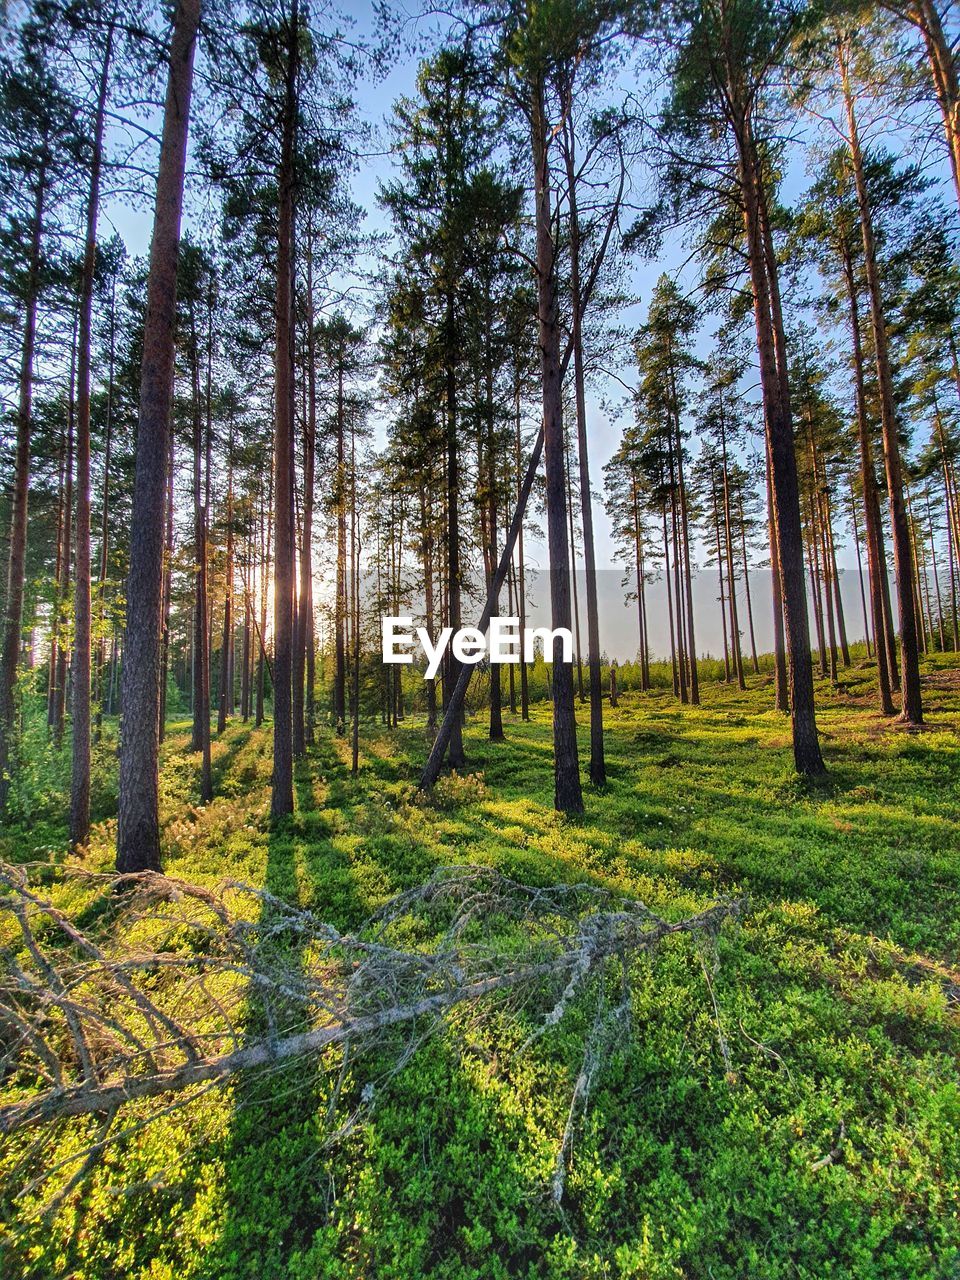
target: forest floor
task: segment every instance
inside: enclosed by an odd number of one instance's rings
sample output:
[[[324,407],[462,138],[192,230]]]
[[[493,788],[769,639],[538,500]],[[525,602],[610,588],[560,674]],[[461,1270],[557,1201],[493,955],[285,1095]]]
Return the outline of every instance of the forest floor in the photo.
[[[391,895],[452,862],[486,863],[533,884],[592,878],[675,918],[725,895],[747,895],[743,921],[720,937],[713,989],[695,943],[670,943],[638,975],[631,1028],[601,1072],[575,1139],[564,1201],[556,1208],[548,1191],[583,1044],[576,1013],[531,1047],[508,1025],[476,1037],[435,1034],[387,1086],[370,1116],[335,1147],[324,1145],[321,1121],[330,1084],[309,1061],[265,1081],[240,1081],[158,1121],[108,1157],[53,1225],[36,1220],[10,1248],[4,1276],[98,1280],[417,1280],[495,1280],[508,1277],[743,1280],[843,1277],[932,1280],[960,1275],[960,674],[945,657],[925,666],[928,728],[910,733],[875,714],[869,669],[844,673],[842,689],[818,688],[828,779],[813,787],[792,775],[787,720],[773,712],[765,678],[744,692],[708,685],[700,708],[679,707],[668,694],[627,695],[607,715],[608,787],[585,791],[586,816],[570,822],[553,813],[549,707],[535,707],[529,725],[506,715],[506,743],[490,744],[479,716],[467,731],[468,770],[423,805],[413,787],[427,745],[422,722],[405,722],[395,733],[364,731],[359,776],[351,777],[346,744],[325,731],[297,771],[297,815],[278,830],[269,831],[270,732],[235,723],[213,747],[216,800],[201,809],[185,724],[172,725],[164,748],[163,799],[168,873],[205,884],[227,876],[266,887],[345,929],[356,927]],[[64,840],[37,822],[0,839],[2,858],[55,857]],[[98,825],[86,863],[107,869],[114,824]]]

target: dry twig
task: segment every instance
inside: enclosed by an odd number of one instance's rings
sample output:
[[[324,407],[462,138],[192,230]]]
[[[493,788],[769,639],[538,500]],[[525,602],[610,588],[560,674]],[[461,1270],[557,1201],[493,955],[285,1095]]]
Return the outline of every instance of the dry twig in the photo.
[[[55,1125],[71,1116],[97,1116],[100,1122],[59,1200],[77,1185],[108,1142],[114,1120],[136,1101],[134,1128],[240,1072],[263,1071],[338,1046],[339,1058],[323,1065],[337,1074],[328,1121],[341,1091],[347,1055],[352,1065],[363,1050],[393,1048],[395,1070],[407,1060],[422,1036],[455,1006],[523,1008],[536,1034],[560,1021],[571,1002],[591,990],[597,1002],[554,1173],[552,1194],[560,1200],[576,1117],[583,1110],[612,1029],[628,1011],[631,960],[675,933],[715,937],[724,921],[738,914],[739,903],[726,900],[683,920],[670,922],[593,884],[542,888],[521,885],[484,866],[441,869],[425,884],[397,895],[357,933],[349,935],[262,890],[229,881],[214,891],[159,875],[111,876],[0,865],[0,1021],[6,1032],[0,1051],[0,1133],[10,1135]],[[84,884],[94,893],[96,937],[31,884],[33,873],[41,880],[59,874]],[[406,1031],[406,1045],[396,1050],[394,1029]],[[615,1008],[607,996],[618,990]]]

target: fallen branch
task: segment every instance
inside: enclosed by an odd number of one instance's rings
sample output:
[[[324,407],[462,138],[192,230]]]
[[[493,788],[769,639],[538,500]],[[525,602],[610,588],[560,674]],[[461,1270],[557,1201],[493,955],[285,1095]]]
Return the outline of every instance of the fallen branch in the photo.
[[[308,1055],[335,1069],[324,1055],[335,1045],[353,1061],[362,1049],[389,1049],[394,1028],[422,1034],[455,1008],[513,1001],[533,1023],[532,1039],[561,1020],[570,1003],[591,989],[596,1007],[559,1154],[552,1189],[559,1199],[576,1116],[584,1107],[611,1030],[628,1012],[630,963],[674,934],[714,937],[741,905],[727,900],[675,923],[595,885],[526,887],[482,866],[439,870],[427,883],[396,896],[356,934],[344,935],[312,913],[248,886],[229,882],[214,891],[158,875],[107,876],[0,865],[0,1020],[7,1030],[0,1054],[0,1133],[10,1136],[82,1115],[103,1118],[92,1142],[79,1153],[83,1171],[67,1184],[71,1191],[106,1144],[111,1123],[128,1104],[163,1098],[161,1112],[243,1072],[271,1070]],[[96,939],[30,884],[31,871],[82,883],[94,893]],[[409,937],[423,937],[423,947],[410,948]],[[150,1120],[139,1107],[136,1127]],[[616,989],[616,1007],[609,1005],[607,992]],[[409,1042],[395,1069],[410,1056]]]

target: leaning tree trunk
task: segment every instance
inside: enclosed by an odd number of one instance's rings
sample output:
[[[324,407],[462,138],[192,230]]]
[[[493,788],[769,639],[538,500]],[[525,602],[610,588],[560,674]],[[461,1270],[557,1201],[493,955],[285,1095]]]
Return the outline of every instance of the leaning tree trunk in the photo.
[[[160,869],[159,794],[159,691],[166,456],[173,388],[177,265],[195,43],[200,14],[200,0],[178,0],[174,21],[147,292],[129,570],[127,585],[127,620],[122,671],[122,712],[117,867],[120,872]]]
[[[894,565],[897,585],[901,656],[901,720],[917,726],[923,722],[916,616],[913,607],[914,579],[911,558],[909,526],[904,501],[904,490],[882,288],[877,259],[871,207],[867,188],[854,101],[850,84],[846,54],[841,44],[838,48],[838,60],[843,88],[848,128],[848,143],[855,181],[864,252],[864,265],[870,306],[880,405],[883,446],[894,554]]]

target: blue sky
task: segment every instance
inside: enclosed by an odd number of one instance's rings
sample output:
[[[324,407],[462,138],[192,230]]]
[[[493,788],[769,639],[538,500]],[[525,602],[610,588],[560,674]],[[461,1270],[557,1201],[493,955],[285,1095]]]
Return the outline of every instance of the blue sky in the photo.
[[[368,230],[388,229],[376,203],[377,183],[393,173],[389,156],[382,154],[386,136],[383,126],[397,97],[414,92],[417,58],[404,56],[387,73],[369,74],[359,84],[356,95],[360,114],[373,131],[372,154],[361,156],[352,186],[354,200],[365,209]],[[601,619],[604,647],[622,657],[631,655],[636,645],[635,605],[625,605],[620,584],[621,574],[603,505],[598,501],[593,505],[601,588]],[[677,240],[668,241],[656,262],[637,265],[633,271],[632,288],[641,301],[625,312],[621,320],[628,328],[642,322],[652,285],[662,272],[677,275],[685,289],[695,287],[695,275],[686,262],[690,251]],[[625,419],[613,420],[601,407],[600,398],[624,401],[623,391],[611,382],[607,388],[597,386],[589,400],[590,460],[594,491],[602,486],[603,466],[617,448]],[[717,593],[716,570],[706,569],[699,574],[697,586],[699,649],[716,653],[721,649],[718,609],[710,606]],[[132,210],[110,203],[105,210],[105,226],[114,225],[134,254],[147,251],[152,211]],[[752,576],[759,645],[763,649],[770,645],[770,612],[767,574],[760,570]],[[654,647],[661,652],[666,648],[665,592],[660,583],[652,585],[649,602]],[[851,637],[862,633],[858,583],[855,571],[842,574]],[[352,3],[340,6],[355,21],[355,34],[364,40],[374,37],[372,3]],[[797,195],[806,183],[804,147],[794,148],[785,186],[788,197]],[[853,570],[855,555],[844,530],[839,530],[841,565]],[[546,564],[545,548],[528,541],[528,554],[531,565]],[[699,337],[700,354],[707,353],[712,325],[708,321]],[[633,369],[625,368],[614,371],[627,383],[632,383]],[[188,214],[188,224],[207,213],[193,205]],[[385,424],[379,422],[376,433],[382,440]]]

